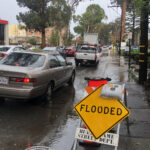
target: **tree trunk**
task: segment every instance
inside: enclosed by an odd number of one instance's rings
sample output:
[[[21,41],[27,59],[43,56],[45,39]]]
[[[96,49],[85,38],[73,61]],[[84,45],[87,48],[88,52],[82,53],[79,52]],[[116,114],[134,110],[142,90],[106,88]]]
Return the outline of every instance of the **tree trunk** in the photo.
[[[141,12],[141,22],[140,26],[141,30],[140,45],[139,61],[139,83],[142,84],[146,83],[147,79],[147,73],[148,57],[148,25],[149,17],[148,19],[149,14],[148,16],[148,11],[147,7],[149,3],[148,0],[143,0],[144,4],[142,7]]]
[[[44,48],[46,46],[45,37],[45,29],[43,27],[42,32],[42,43],[41,48]]]
[[[135,16],[136,18],[135,14],[135,10],[133,10],[133,20],[132,29],[133,27],[132,36],[132,45],[134,45],[135,41],[134,43],[135,39]]]
[[[88,24],[87,33],[89,33],[89,30],[90,28]]]
[[[122,28],[121,31],[122,32],[121,35],[121,42],[123,40],[125,35],[124,36],[125,32],[125,22],[126,12],[128,0],[124,0],[122,10],[122,15],[121,28]]]
[[[119,49],[119,57],[121,54],[121,42],[122,42],[124,38],[125,28],[125,20],[126,14],[127,4],[128,0],[124,0],[122,10],[121,18],[121,22],[120,35]]]
[[[62,46],[63,45],[62,41],[61,30],[58,30],[59,40],[58,44],[60,45],[58,46]]]

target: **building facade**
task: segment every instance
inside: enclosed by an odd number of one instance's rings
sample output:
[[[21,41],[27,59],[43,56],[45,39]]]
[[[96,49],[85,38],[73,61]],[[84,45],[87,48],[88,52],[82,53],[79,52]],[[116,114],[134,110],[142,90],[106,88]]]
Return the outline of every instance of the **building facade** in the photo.
[[[42,36],[40,32],[36,32],[35,30],[26,30],[20,27],[22,26],[19,25],[9,25],[9,34],[10,44],[20,44],[27,43],[28,40],[32,38],[36,39],[38,44],[42,44],[41,43]],[[50,28],[46,28],[45,31],[46,43],[48,43],[48,41],[51,37],[52,36],[52,32],[56,30],[55,29],[54,27],[48,27]],[[61,32],[61,34],[62,36],[66,34],[67,30],[67,28],[63,28]],[[63,45],[63,40],[60,41],[61,45]]]

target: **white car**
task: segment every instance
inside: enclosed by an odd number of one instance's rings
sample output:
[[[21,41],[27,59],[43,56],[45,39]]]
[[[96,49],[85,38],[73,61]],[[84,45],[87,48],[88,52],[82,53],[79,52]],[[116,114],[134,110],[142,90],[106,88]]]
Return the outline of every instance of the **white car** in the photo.
[[[22,46],[16,45],[4,45],[0,46],[0,57],[4,57],[13,52],[18,51],[24,51],[25,50]]]
[[[80,46],[82,47],[78,49],[75,54],[75,62],[77,67],[79,64],[79,63],[82,64],[88,64],[88,63],[97,65],[99,62],[101,55],[102,55],[101,50],[99,47],[92,45],[87,45],[83,46]]]

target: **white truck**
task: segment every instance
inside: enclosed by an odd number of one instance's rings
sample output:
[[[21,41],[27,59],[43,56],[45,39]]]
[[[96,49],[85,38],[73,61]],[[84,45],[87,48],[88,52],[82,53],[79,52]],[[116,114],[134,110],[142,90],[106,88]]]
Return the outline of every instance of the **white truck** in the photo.
[[[98,46],[92,45],[84,45],[82,46],[78,49],[77,50],[75,54],[75,62],[77,67],[79,64],[90,64],[88,63],[92,64],[97,65],[99,62],[101,55],[102,55],[101,50]]]
[[[98,45],[98,33],[85,33],[84,36],[84,42],[83,44],[79,44],[77,47],[77,50],[75,54],[75,62],[77,67],[80,64],[88,64],[88,63],[92,64],[97,65],[99,61],[101,56],[102,56],[101,48]]]
[[[98,37],[98,33],[84,33],[84,43],[92,44],[95,45],[93,44],[98,44],[99,42]]]

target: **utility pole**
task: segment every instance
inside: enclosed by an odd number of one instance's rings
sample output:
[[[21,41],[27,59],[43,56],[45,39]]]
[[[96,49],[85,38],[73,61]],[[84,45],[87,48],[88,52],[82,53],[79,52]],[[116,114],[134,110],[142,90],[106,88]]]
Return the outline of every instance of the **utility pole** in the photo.
[[[129,62],[128,67],[130,71],[131,63],[131,39],[129,39]]]
[[[122,31],[121,36],[121,40],[123,40],[125,35],[125,22],[126,12],[128,0],[124,0],[122,8],[122,15],[121,28],[122,28],[121,31]]]
[[[147,72],[148,56],[148,22],[149,18],[147,6],[149,5],[149,0],[143,0],[143,5],[141,11],[141,22],[140,26],[141,30],[140,45],[139,61],[139,82],[140,84],[144,84],[147,80]]]
[[[128,1],[129,0],[124,0],[123,3],[123,5],[121,7],[122,12],[121,15],[121,24],[120,22],[121,25],[120,30],[120,34],[119,47],[119,57],[121,54],[121,43],[124,39],[125,31],[125,22],[126,12]],[[108,6],[111,7],[120,7],[118,6]]]
[[[125,22],[126,12],[128,0],[124,0],[123,5],[121,8],[122,9],[121,18],[121,22],[120,35],[119,49],[119,57],[121,54],[121,43],[124,39],[125,29]]]

